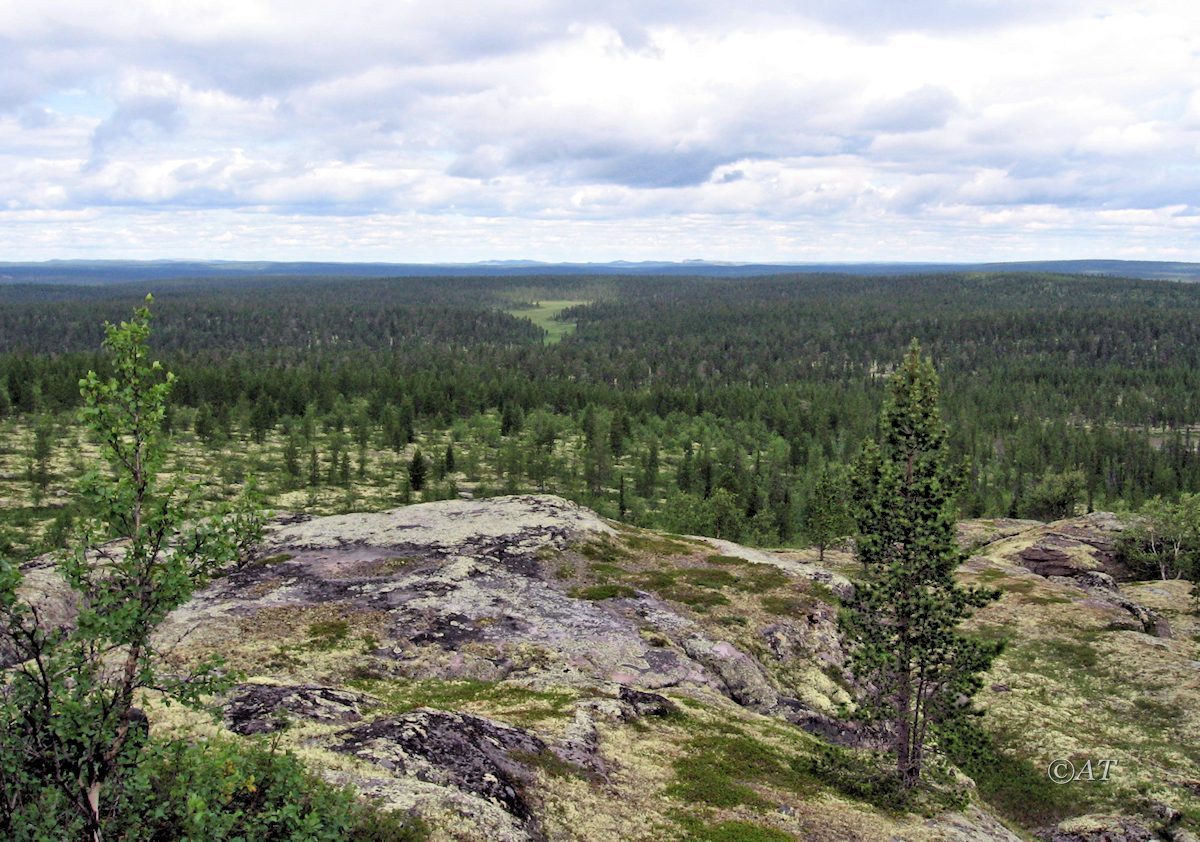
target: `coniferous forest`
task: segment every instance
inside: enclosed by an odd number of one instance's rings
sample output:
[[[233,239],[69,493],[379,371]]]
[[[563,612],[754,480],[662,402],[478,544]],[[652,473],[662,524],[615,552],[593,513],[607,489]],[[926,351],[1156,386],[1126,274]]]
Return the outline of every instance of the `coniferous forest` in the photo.
[[[1160,281],[1017,273],[884,277],[814,275],[753,278],[496,277],[365,279],[308,278],[205,280],[86,286],[0,286],[0,420],[10,500],[25,494],[29,505],[5,508],[2,542],[27,551],[53,546],[75,514],[54,495],[80,466],[74,417],[82,374],[107,365],[99,350],[104,320],[115,322],[152,291],[156,323],[153,349],[178,378],[166,430],[192,445],[193,473],[218,475],[231,488],[251,474],[272,506],[334,511],[470,494],[480,496],[531,490],[559,493],[633,524],[765,545],[793,544],[814,537],[820,504],[813,486],[854,458],[864,440],[873,435],[884,382],[910,340],[917,338],[939,367],[951,452],[967,475],[959,506],[963,516],[1048,516],[1075,508],[1138,509],[1146,500],[1200,490],[1200,285]],[[223,484],[214,477],[210,493],[220,498]]]

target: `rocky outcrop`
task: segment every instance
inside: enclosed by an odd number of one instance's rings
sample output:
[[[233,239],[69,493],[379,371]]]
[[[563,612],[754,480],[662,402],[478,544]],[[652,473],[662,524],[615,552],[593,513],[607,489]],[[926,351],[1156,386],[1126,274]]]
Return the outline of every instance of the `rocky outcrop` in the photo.
[[[837,602],[854,591],[846,576],[815,563],[813,552],[765,552],[714,539],[662,536],[611,523],[575,504],[544,495],[455,500],[354,515],[277,521],[260,551],[239,568],[227,571],[171,616],[158,637],[175,658],[207,658],[214,653],[252,677],[224,698],[224,727],[240,735],[272,733],[338,784],[347,784],[392,810],[415,810],[438,828],[436,839],[525,841],[687,837],[694,823],[722,822],[735,839],[743,826],[802,839],[1013,842],[1016,837],[980,805],[930,816],[888,814],[807,777],[803,786],[793,787],[792,770],[814,768],[806,753],[828,750],[824,743],[878,748],[877,737],[839,717],[840,706],[853,700],[853,682],[837,630]],[[1197,662],[1189,645],[1199,630],[1173,607],[1186,602],[1176,582],[1153,588],[1120,584],[1105,559],[1117,526],[1100,517],[1045,524],[980,520],[963,535],[978,551],[963,576],[1007,591],[974,619],[987,634],[1010,637],[1007,657],[984,685],[988,719],[1019,735],[1034,711],[1056,757],[1095,751],[1092,735],[1116,715],[1127,739],[1139,715],[1159,730],[1153,749],[1171,752],[1161,735],[1178,726],[1176,695],[1160,704],[1131,688],[1114,712],[1074,691],[1101,685],[1066,680],[1093,662],[1110,693],[1138,664],[1163,695],[1194,680]],[[744,758],[748,776],[738,778],[740,760],[719,771],[716,786],[732,790],[734,806],[727,811],[697,806],[679,794],[698,791],[706,773],[688,758]],[[46,582],[44,603],[60,623],[71,621],[69,605],[44,559],[29,567]],[[1056,826],[1057,842],[1081,842],[1084,824]],[[1031,563],[1066,561],[1064,575],[1033,575]],[[1178,627],[1175,639],[1159,639],[1167,615]],[[1174,752],[1175,769],[1190,769],[1191,757]],[[842,554],[830,554],[838,570],[854,572]]]
[[[1116,541],[1126,525],[1112,513],[1092,513],[1081,517],[1045,524],[1035,522],[1023,529],[1007,533],[1005,537],[978,547],[976,552],[994,552],[1036,574],[1056,582],[1073,585],[1087,592],[1090,598],[1119,609],[1129,616],[1122,623],[1131,629],[1162,637],[1171,636],[1169,623],[1149,608],[1141,605],[1121,591],[1119,582],[1130,579],[1130,572],[1117,556]],[[1032,522],[1018,521],[1010,523],[1025,524]]]
[[[605,730],[642,719],[672,720],[680,707],[657,691],[666,689],[799,723],[816,732],[837,730],[830,720],[785,697],[771,671],[782,664],[807,659],[822,667],[840,663],[833,609],[816,599],[806,599],[806,612],[763,633],[748,629],[742,642],[723,636],[705,616],[646,587],[627,587],[608,598],[587,598],[587,590],[563,580],[563,569],[587,576],[597,555],[625,563],[638,552],[623,547],[623,534],[591,512],[557,497],[529,495],[417,505],[378,514],[357,514],[280,523],[253,559],[205,588],[171,617],[163,636],[258,663],[257,683],[241,685],[228,697],[224,716],[230,730],[244,734],[270,733],[291,719],[313,747],[350,756],[375,769],[344,773],[356,787],[401,808],[452,810],[482,838],[536,838],[542,832],[530,784],[547,767],[603,782],[617,769],[604,747]],[[489,686],[502,681],[513,695],[568,692],[577,695],[552,736],[489,717],[432,706],[396,713],[378,700],[328,679],[353,669],[367,677]],[[703,566],[715,550],[746,564],[704,569],[728,572],[716,580],[755,583],[759,564],[769,564],[802,591],[812,582],[849,593],[848,581],[819,567],[723,542],[666,543],[650,535],[645,542],[690,555],[684,563]],[[280,653],[270,658],[249,650],[248,635]],[[761,641],[766,664],[746,647]],[[348,726],[334,737],[313,727]]]
[[[1018,534],[1029,540],[1013,554],[1013,559],[1039,575],[1072,577],[1095,571],[1101,571],[1119,581],[1129,579],[1129,570],[1119,561],[1116,549],[1116,539],[1124,528],[1121,521],[1109,513],[1094,513],[1085,516],[1035,527]]]
[[[454,500],[412,505],[378,513],[358,513],[328,517],[288,525],[273,532],[266,542],[266,547],[315,551],[359,545],[402,549],[415,547],[427,552],[459,556],[525,559],[547,545],[561,547],[583,534],[615,535],[615,529],[590,510],[553,495],[516,495],[479,501]]]

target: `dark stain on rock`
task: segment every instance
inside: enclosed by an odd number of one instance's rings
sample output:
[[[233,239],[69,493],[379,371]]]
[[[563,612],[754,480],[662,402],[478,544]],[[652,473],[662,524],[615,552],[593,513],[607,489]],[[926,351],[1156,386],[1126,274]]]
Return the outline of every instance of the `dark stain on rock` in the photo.
[[[426,618],[424,627],[407,638],[414,644],[434,644],[448,650],[455,649],[462,643],[478,640],[483,637],[483,632],[472,618],[456,613],[450,613],[443,615],[436,615]]]
[[[352,728],[340,733],[341,741],[334,749],[398,771],[403,771],[431,783],[452,786],[494,802],[529,826],[535,821],[523,789],[534,779],[532,770],[514,758],[518,756],[539,756],[548,750],[545,742],[527,732],[469,714],[421,709]],[[419,757],[424,763],[412,762]]]
[[[283,729],[288,714],[318,721],[347,723],[360,721],[362,709],[370,705],[369,699],[359,694],[330,687],[310,685],[278,685],[242,684],[235,688],[225,706],[225,718],[231,730],[242,735],[268,733]]]

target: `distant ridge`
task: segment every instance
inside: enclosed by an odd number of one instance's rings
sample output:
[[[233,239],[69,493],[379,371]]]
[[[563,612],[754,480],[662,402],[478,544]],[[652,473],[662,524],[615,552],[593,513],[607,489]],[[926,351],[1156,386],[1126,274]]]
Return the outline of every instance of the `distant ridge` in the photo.
[[[590,275],[744,277],[786,274],[830,273],[866,276],[969,272],[1039,272],[1169,280],[1200,281],[1200,263],[1088,259],[975,263],[895,262],[858,263],[746,263],[687,260],[678,262],[622,261],[595,263],[550,263],[532,260],[500,260],[471,263],[390,263],[158,260],[151,261],[99,260],[61,260],[0,263],[0,283],[22,283],[95,285],[144,280],[255,277],[343,277],[347,278],[414,277]]]

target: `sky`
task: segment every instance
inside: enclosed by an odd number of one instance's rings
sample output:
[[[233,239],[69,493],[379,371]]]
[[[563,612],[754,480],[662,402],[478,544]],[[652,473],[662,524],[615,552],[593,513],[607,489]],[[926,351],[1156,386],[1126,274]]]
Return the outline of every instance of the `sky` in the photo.
[[[1192,0],[814,0],[807,2],[520,0],[501,2],[171,0],[0,0],[0,260],[159,258],[440,262],[499,260],[958,261],[1090,258],[1200,260],[1200,12]]]

